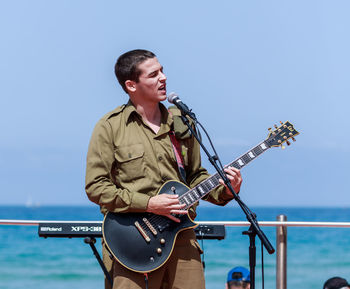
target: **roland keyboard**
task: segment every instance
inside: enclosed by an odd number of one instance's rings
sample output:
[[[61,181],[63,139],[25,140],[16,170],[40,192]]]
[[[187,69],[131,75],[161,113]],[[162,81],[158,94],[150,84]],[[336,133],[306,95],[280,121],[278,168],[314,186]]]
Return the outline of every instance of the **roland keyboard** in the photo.
[[[70,221],[68,222],[47,222],[39,223],[38,230],[39,236],[44,238],[51,237],[82,238],[87,237],[91,237],[98,238],[102,237],[102,222],[98,221],[82,222],[74,222]],[[214,239],[221,240],[225,238],[226,233],[224,225],[199,224],[194,230],[198,239]]]

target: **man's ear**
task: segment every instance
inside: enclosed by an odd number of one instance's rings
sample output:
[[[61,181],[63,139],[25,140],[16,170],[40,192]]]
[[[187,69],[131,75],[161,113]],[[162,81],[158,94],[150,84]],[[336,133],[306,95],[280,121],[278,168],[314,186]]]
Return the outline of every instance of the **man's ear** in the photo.
[[[131,80],[127,80],[126,82],[125,80],[125,85],[127,90],[130,92],[135,92],[136,90],[136,82]]]

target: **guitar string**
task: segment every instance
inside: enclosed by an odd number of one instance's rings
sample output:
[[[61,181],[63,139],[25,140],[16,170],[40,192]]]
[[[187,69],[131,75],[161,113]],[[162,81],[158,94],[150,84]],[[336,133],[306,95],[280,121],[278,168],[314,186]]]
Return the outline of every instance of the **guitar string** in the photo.
[[[220,185],[219,181],[220,177],[218,173],[216,173],[195,187],[189,190],[179,197],[181,203],[186,205],[182,210],[186,210],[192,206],[213,189]],[[231,163],[224,167],[232,166],[238,169],[242,168],[249,163],[256,157],[259,156],[270,147],[263,141],[255,147],[250,150],[246,153],[241,156]],[[170,222],[160,215],[154,214],[149,217],[148,220],[154,228],[160,225],[164,226]],[[142,223],[141,227],[146,230],[150,231],[146,223]],[[243,161],[243,166],[238,163],[239,159]],[[252,158],[248,153],[253,153],[254,157]],[[264,149],[262,148],[262,144],[265,144],[266,148]],[[205,192],[201,193],[200,187],[203,191]],[[190,199],[189,203],[185,200]],[[171,215],[175,216],[178,214],[173,214]],[[159,223],[155,225],[154,223]]]
[[[187,206],[184,208],[187,209],[197,202],[205,195],[213,189],[219,185],[219,181],[220,177],[218,173],[216,173],[198,185],[194,188],[184,193],[180,198],[184,199]],[[224,167],[232,166],[238,169],[242,168],[249,163],[255,158],[259,156],[270,147],[263,141],[244,154],[228,165]],[[188,197],[191,201],[194,197],[196,199],[189,204],[186,201],[185,197]],[[202,194],[198,188],[204,188],[206,192]],[[243,165],[239,165],[239,160],[243,160]],[[262,147],[263,143],[266,147],[264,150]],[[253,157],[250,156],[250,153],[252,153]],[[199,194],[200,198],[197,197],[197,194]],[[214,184],[213,184],[212,180],[215,180]],[[198,192],[196,193],[193,192]]]

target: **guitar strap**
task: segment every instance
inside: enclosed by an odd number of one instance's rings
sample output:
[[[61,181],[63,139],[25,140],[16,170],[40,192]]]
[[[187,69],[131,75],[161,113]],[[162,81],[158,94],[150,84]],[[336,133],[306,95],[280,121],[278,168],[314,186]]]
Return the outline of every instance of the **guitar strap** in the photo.
[[[186,185],[186,172],[184,166],[184,161],[181,152],[181,147],[179,142],[175,136],[175,132],[173,131],[169,131],[169,135],[172,145],[174,151],[175,157],[182,180]]]
[[[178,167],[181,178],[184,183],[187,184],[186,179],[186,173],[184,165],[184,161],[182,156],[180,143],[179,142],[175,135],[175,131],[174,130],[170,130],[169,132],[169,136],[171,141],[175,157]],[[173,114],[170,108],[168,110],[170,116],[173,118]]]

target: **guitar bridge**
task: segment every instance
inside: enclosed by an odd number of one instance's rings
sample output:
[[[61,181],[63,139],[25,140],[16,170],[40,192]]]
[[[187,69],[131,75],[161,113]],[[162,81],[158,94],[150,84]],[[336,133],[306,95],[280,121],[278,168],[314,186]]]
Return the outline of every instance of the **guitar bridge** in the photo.
[[[135,226],[138,230],[145,240],[146,242],[150,243],[151,239],[150,238],[141,226],[139,222],[137,220],[134,224]]]

